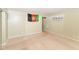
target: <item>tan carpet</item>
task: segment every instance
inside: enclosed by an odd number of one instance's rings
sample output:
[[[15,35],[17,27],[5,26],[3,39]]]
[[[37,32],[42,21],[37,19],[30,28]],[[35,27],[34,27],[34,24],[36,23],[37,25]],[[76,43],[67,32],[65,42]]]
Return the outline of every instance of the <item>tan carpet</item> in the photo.
[[[8,41],[6,45],[3,49],[6,50],[70,50],[79,49],[79,42],[71,41],[73,40],[63,38],[56,35],[45,32],[37,34],[36,34],[23,37],[15,38],[12,39],[8,39]]]

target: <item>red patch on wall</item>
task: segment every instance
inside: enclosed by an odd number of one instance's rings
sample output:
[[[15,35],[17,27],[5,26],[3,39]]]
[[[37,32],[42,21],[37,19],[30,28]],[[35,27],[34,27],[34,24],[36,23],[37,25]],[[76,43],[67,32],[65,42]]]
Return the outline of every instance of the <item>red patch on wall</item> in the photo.
[[[36,20],[34,13],[32,16],[32,22],[35,22],[35,18]]]

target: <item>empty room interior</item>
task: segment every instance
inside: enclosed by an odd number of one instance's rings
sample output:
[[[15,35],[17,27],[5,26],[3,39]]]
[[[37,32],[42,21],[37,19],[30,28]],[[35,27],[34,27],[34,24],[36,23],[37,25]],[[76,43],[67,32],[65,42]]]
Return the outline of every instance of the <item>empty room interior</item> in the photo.
[[[79,8],[0,8],[0,49],[3,50],[78,50],[79,48]]]

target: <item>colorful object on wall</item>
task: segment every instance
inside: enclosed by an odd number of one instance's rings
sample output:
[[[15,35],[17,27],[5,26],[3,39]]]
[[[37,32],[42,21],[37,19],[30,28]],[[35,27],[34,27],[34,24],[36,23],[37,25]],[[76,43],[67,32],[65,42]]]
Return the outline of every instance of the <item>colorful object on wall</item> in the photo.
[[[28,14],[28,21],[31,22],[38,22],[39,20],[39,16],[34,14]]]

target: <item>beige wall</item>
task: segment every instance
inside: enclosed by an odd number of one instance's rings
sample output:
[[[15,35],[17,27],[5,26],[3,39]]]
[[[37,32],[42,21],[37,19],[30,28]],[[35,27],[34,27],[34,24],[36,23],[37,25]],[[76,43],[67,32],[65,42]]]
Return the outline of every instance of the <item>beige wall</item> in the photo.
[[[61,33],[63,28],[63,21],[58,21],[53,19],[53,16],[63,16],[61,15],[65,16],[62,14],[57,14],[59,15],[48,16],[45,22],[46,22],[45,25],[46,23],[45,28],[51,31],[53,31],[57,33]]]
[[[32,34],[33,34],[37,33],[42,32],[42,27],[41,27],[42,25],[41,22],[42,24],[41,17],[40,15],[39,22],[28,22],[27,19],[27,12],[20,11],[12,10],[8,10],[8,38],[11,38],[21,36]]]
[[[79,9],[70,9],[64,12],[65,13],[65,17],[64,28],[64,34],[72,37],[72,38],[76,38],[74,39],[79,40]]]
[[[1,11],[0,12],[0,45],[2,41],[2,20],[1,17],[2,19]]]
[[[25,13],[20,11],[13,11],[9,10],[8,13],[8,38],[12,38],[16,36],[20,36],[25,34]]]
[[[47,17],[45,28],[45,30],[49,30],[48,31],[57,33],[65,36],[73,38],[77,40],[79,40],[79,9],[66,9],[63,11],[55,14],[51,14],[53,15]],[[53,21],[51,16],[55,16],[56,14],[56,16],[60,15],[64,15],[64,21],[63,22],[61,21]]]
[[[26,15],[26,24],[25,22],[26,26],[26,35],[38,33],[42,32],[42,17],[39,13],[39,22],[28,22],[27,12]]]

